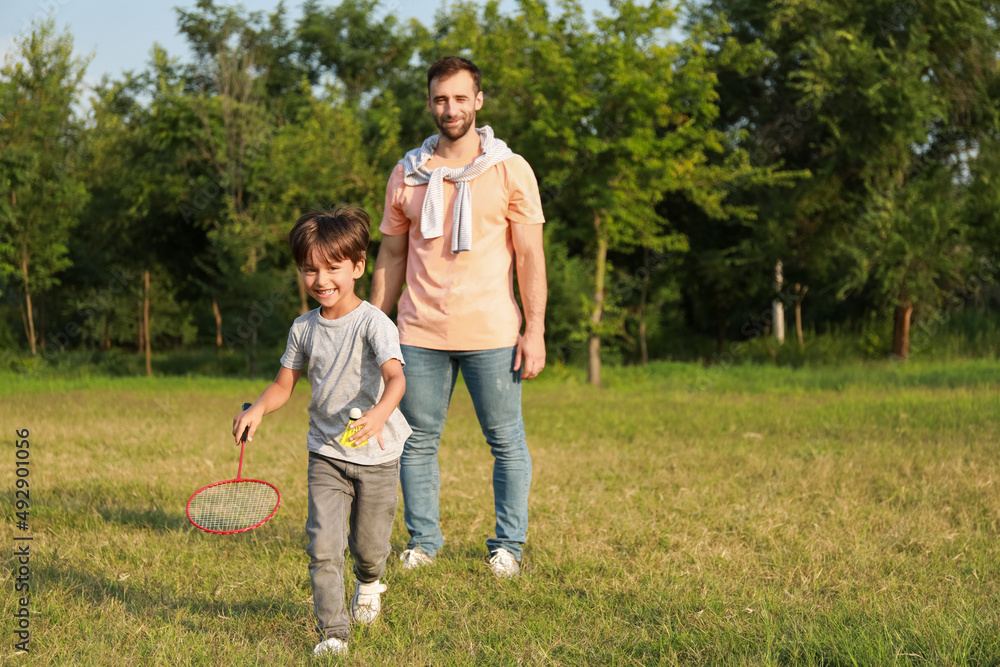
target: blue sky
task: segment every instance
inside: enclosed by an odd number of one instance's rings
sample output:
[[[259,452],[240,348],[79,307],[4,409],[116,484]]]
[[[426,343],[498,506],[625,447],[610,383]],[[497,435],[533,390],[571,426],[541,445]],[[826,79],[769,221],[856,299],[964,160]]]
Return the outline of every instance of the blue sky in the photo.
[[[59,30],[69,29],[75,40],[75,49],[78,55],[94,54],[87,72],[87,80],[93,83],[106,73],[116,78],[124,70],[141,70],[148,62],[153,44],[158,43],[165,47],[170,55],[188,59],[188,49],[182,37],[178,35],[175,7],[193,8],[196,0],[1,0],[0,5],[0,55],[12,52],[15,37],[24,32],[33,20],[51,13]],[[382,12],[394,12],[403,19],[414,17],[426,25],[431,25],[435,12],[447,4],[444,0],[382,0]],[[241,4],[249,10],[273,11],[279,0],[244,0]],[[582,5],[588,14],[598,11],[608,13],[608,0],[583,0]],[[300,15],[301,0],[286,1],[291,21]],[[503,0],[501,7],[506,11],[513,11],[514,3],[510,0]],[[335,5],[337,0],[327,0],[324,4]]]

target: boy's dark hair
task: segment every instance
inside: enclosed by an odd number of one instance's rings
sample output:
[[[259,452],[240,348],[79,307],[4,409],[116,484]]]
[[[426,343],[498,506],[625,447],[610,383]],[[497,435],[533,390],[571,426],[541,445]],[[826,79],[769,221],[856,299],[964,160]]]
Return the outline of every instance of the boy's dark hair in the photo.
[[[437,78],[450,76],[460,71],[468,71],[471,75],[474,81],[476,93],[480,92],[481,80],[481,73],[478,67],[472,62],[466,59],[455,56],[448,56],[439,59],[431,65],[427,73],[427,78],[428,94],[430,91],[430,86],[432,81]]]
[[[370,217],[362,207],[340,204],[331,210],[330,208],[306,211],[296,222],[289,234],[289,239],[293,258],[297,266],[302,267],[307,263],[314,248],[319,248],[329,260],[337,261],[350,260],[355,264],[367,259],[367,250],[370,239]]]

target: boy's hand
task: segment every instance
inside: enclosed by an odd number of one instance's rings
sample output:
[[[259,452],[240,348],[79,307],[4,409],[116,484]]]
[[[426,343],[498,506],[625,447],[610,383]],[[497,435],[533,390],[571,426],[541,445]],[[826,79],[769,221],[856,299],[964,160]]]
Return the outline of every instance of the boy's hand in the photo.
[[[384,452],[383,426],[398,404],[405,390],[405,378],[400,360],[394,358],[386,361],[380,367],[385,388],[379,402],[353,423],[354,427],[360,427],[360,431],[350,437],[350,441],[363,444],[373,437],[377,439],[380,447]]]
[[[252,441],[256,430],[263,418],[265,409],[256,403],[249,408],[236,415],[233,422],[233,434],[235,439],[235,443],[239,446],[244,430],[249,429],[247,440],[248,442]]]
[[[354,434],[349,438],[353,443],[364,444],[371,438],[376,438],[381,449],[385,450],[383,438],[383,427],[389,415],[384,413],[377,406],[366,412],[351,425],[354,427],[361,427],[360,431]]]

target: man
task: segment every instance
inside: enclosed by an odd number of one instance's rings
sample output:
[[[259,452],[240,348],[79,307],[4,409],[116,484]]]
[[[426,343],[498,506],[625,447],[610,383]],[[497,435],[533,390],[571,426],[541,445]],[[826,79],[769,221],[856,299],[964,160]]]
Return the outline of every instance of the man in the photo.
[[[544,316],[547,294],[542,231],[543,216],[536,178],[527,162],[494,137],[491,127],[475,128],[476,113],[483,105],[480,70],[470,61],[448,56],[435,62],[428,71],[428,107],[440,131],[404,157],[392,172],[387,187],[382,230],[383,238],[374,271],[371,302],[388,314],[399,298],[398,323],[407,389],[400,408],[414,432],[405,443],[400,469],[406,525],[411,537],[402,559],[407,570],[432,563],[444,540],[439,525],[439,473],[437,452],[458,370],[464,376],[484,435],[495,459],[493,478],[497,537],[487,540],[490,568],[499,577],[516,577],[527,532],[531,465],[521,413],[521,380],[535,377],[545,365]],[[524,319],[514,299],[513,271],[516,266]]]

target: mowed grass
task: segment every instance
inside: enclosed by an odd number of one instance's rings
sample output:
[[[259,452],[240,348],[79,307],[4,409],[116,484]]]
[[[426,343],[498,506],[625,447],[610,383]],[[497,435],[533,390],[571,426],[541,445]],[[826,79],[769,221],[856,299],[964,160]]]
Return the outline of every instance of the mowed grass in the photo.
[[[496,581],[486,569],[484,540],[493,532],[492,461],[464,387],[456,389],[441,450],[443,549],[434,568],[405,573],[397,560],[407,537],[398,509],[382,617],[374,626],[354,629],[347,664],[384,665],[548,664],[819,665],[1000,665],[1000,458],[996,361],[934,366],[875,365],[843,369],[703,368],[676,364],[606,372],[605,389],[586,387],[578,372],[550,368],[547,377],[525,384],[525,414],[534,466],[529,539],[520,580]],[[31,654],[14,655],[12,633],[5,631],[0,663],[42,665],[317,665],[304,530],[308,386],[300,386],[287,407],[267,419],[248,451],[243,474],[274,482],[284,497],[273,521],[245,535],[217,536],[196,531],[185,521],[184,502],[201,485],[235,476],[238,454],[228,430],[240,403],[257,397],[264,382],[182,379],[23,381],[9,376],[0,383],[8,485],[0,535],[6,553],[1,611],[8,629],[15,611],[13,541],[14,429],[31,430]]]

